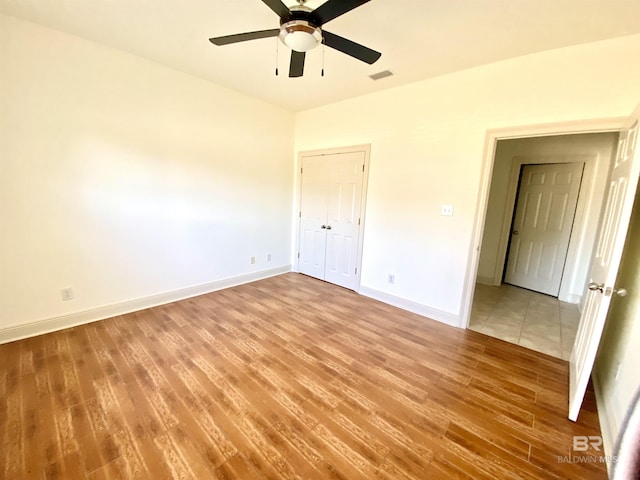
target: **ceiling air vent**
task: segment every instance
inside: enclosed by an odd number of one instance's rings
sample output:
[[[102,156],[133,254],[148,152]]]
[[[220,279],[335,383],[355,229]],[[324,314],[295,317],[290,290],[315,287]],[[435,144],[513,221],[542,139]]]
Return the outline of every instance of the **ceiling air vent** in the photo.
[[[386,70],[373,74],[369,76],[372,80],[377,80],[375,81],[388,77],[395,75],[389,70]]]

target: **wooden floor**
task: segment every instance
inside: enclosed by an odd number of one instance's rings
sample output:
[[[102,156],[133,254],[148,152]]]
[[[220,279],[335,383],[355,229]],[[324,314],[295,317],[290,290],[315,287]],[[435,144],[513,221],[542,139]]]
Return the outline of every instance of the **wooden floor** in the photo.
[[[592,392],[576,424],[567,420],[568,363],[474,332],[452,328],[301,275],[289,274],[152,309],[0,346],[0,476],[5,479],[275,479],[519,479],[606,479],[604,464],[559,463],[558,456],[572,456],[573,435],[600,435]]]

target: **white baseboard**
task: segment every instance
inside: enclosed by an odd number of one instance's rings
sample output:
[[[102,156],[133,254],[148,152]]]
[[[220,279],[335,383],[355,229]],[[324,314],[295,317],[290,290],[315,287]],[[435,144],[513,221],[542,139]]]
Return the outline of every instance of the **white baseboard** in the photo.
[[[476,283],[479,283],[485,285],[494,286],[498,286],[501,284],[496,284],[494,277],[485,277],[487,276],[478,275],[476,278]]]
[[[566,297],[558,298],[560,301],[568,303],[573,304],[579,305],[581,301],[582,297],[581,295],[573,293],[569,293]]]
[[[604,453],[605,456],[613,456],[618,433],[620,429],[620,424],[617,417],[615,408],[609,398],[603,390],[598,376],[594,371],[592,378],[596,400],[597,409],[603,443]],[[607,462],[607,469],[609,470],[611,462]]]
[[[417,314],[455,327],[461,327],[461,323],[459,315],[437,309],[390,294],[367,287],[361,286],[359,292],[360,294]]]
[[[96,308],[61,316],[41,320],[11,327],[0,330],[0,344],[6,343],[96,321],[185,299],[204,294],[286,273],[291,271],[291,265],[282,266],[250,273],[171,291]]]

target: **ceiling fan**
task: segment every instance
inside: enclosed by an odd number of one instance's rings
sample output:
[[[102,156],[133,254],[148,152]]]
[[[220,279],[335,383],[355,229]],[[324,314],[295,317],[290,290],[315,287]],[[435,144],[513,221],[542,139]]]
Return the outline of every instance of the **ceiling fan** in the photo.
[[[305,53],[322,43],[328,46],[369,64],[376,62],[382,54],[357,43],[322,29],[324,24],[366,3],[371,0],[329,0],[313,10],[303,5],[307,0],[298,0],[298,5],[289,8],[280,0],[261,0],[280,17],[280,28],[209,38],[210,42],[219,46],[263,38],[279,36],[280,40],[292,49],[289,73],[289,77],[301,77],[304,71]]]

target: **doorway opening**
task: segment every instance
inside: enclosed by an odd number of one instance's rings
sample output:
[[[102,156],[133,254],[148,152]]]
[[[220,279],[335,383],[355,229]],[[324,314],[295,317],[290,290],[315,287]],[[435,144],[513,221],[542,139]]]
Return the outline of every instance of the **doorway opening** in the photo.
[[[589,270],[591,255],[595,242],[610,163],[617,146],[618,132],[605,132],[534,137],[500,140],[496,144],[476,280],[468,325],[470,329],[561,358],[568,359],[573,345],[580,315],[579,310]]]

